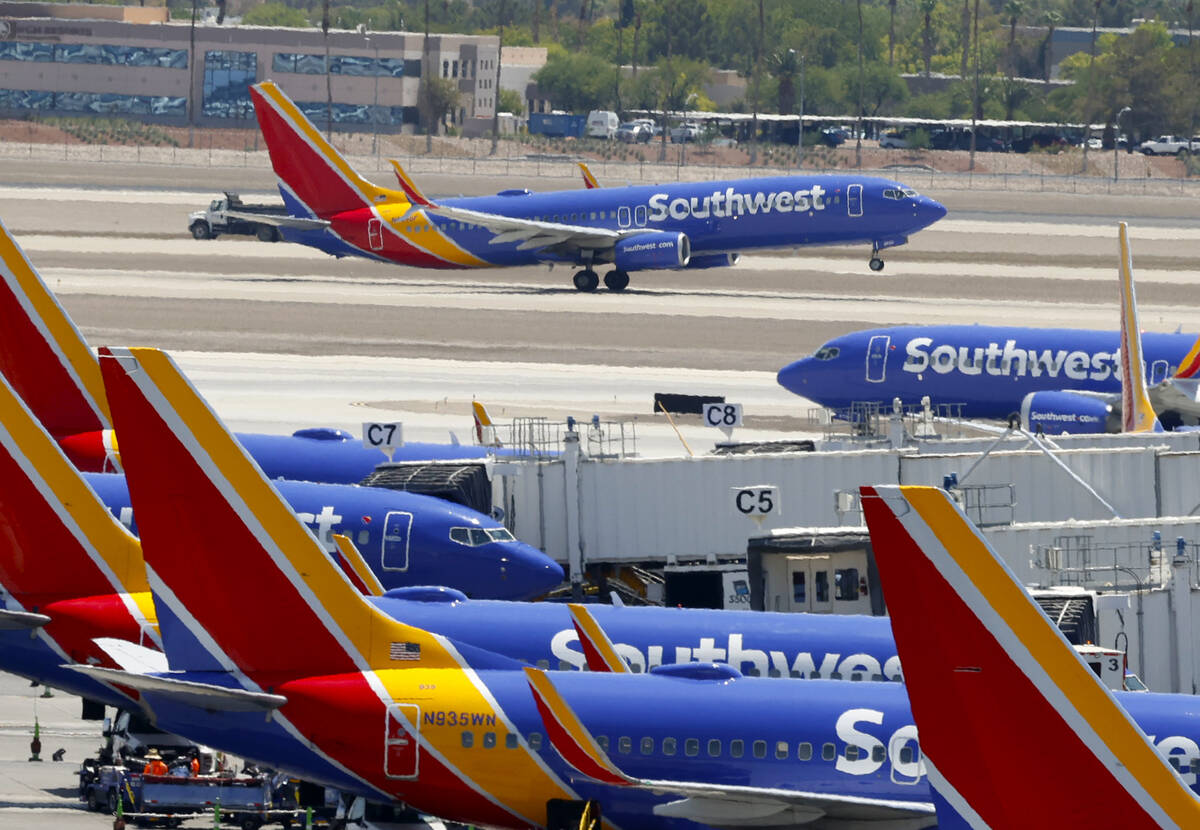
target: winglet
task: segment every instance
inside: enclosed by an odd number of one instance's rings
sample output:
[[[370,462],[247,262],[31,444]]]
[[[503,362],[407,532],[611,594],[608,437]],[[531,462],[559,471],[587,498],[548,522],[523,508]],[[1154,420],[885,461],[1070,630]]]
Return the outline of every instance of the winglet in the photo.
[[[582,162],[577,162],[577,164],[580,168],[586,189],[598,189],[600,186],[597,180],[590,170],[586,163]]]
[[[618,673],[631,673],[630,667],[617,652],[613,643],[588,609],[583,604],[569,603],[568,607],[584,653],[589,670],[597,672]]]
[[[384,593],[384,589],[377,576],[367,565],[356,545],[347,536],[340,534],[332,534],[332,538],[337,546],[340,555],[339,562],[343,570],[354,585],[361,591],[364,596],[380,596]]]
[[[632,785],[633,781],[615,766],[555,687],[545,672],[527,666],[524,670],[549,740],[566,762],[583,774],[599,782],[619,786]]]
[[[862,504],[880,574],[930,783],[971,827],[1019,827],[1035,814],[1042,823],[1076,826],[1200,826],[1200,803],[1021,585],[945,491],[926,487],[862,487]],[[1014,746],[1054,747],[1054,751],[1026,753],[1018,766],[993,749],[997,733]]]
[[[399,162],[394,159],[390,161],[401,188],[412,204],[420,207],[437,208],[437,204],[424,197],[420,190],[405,171]]]
[[[6,228],[0,222],[0,370],[47,430],[56,436],[98,432],[112,427],[97,362],[81,333]]]
[[[1145,375],[1145,367],[1141,344],[1141,339],[1126,222],[1120,222],[1118,227],[1120,263],[1121,331],[1120,335],[1123,433],[1162,432],[1163,428],[1156,415],[1147,390]]]

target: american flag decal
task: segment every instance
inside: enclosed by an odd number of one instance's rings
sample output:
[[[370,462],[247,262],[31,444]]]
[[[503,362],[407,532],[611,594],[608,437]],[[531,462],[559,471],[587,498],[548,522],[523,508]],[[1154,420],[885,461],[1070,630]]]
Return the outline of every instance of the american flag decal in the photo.
[[[394,661],[401,660],[411,661],[420,659],[420,644],[411,642],[391,642],[389,649],[389,658]]]

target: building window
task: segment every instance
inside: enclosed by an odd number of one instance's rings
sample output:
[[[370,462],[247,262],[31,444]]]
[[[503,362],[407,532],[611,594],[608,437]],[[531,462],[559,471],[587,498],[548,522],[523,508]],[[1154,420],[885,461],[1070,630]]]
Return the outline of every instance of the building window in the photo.
[[[330,56],[330,74],[375,77],[403,77],[411,72],[403,59],[345,55]],[[325,56],[318,54],[284,53],[274,53],[272,61],[272,71],[277,72],[286,72],[300,74],[325,74]],[[419,73],[419,64],[416,68]]]
[[[173,96],[147,96],[121,95],[113,93],[65,92],[56,93],[47,91],[0,89],[0,110],[27,110],[103,114],[144,115],[186,118],[186,98]]]
[[[212,50],[205,53],[203,92],[203,115],[210,118],[253,119],[253,110],[248,87],[257,81],[257,53],[251,52]]]

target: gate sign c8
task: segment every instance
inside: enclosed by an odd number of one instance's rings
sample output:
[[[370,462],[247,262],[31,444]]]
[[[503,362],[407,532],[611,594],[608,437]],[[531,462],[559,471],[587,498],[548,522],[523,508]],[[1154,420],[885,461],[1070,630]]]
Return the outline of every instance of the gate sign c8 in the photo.
[[[362,428],[363,445],[368,448],[378,449],[384,452],[391,458],[394,449],[403,445],[402,422],[363,422]]]
[[[735,427],[741,427],[743,423],[743,408],[741,404],[735,403],[704,403],[702,409],[702,415],[703,423],[707,426],[730,430]]]
[[[732,492],[734,509],[740,514],[760,522],[767,517],[778,515],[781,511],[779,488],[775,485],[767,484],[763,485],[751,485],[731,488]]]

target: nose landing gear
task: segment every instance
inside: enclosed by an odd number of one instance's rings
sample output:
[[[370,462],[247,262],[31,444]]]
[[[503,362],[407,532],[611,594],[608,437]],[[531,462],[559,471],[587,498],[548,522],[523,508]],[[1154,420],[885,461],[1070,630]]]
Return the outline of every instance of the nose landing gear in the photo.
[[[884,260],[879,256],[880,248],[877,246],[873,246],[871,257],[869,264],[870,269],[875,272],[879,272],[883,270],[884,266]]]

